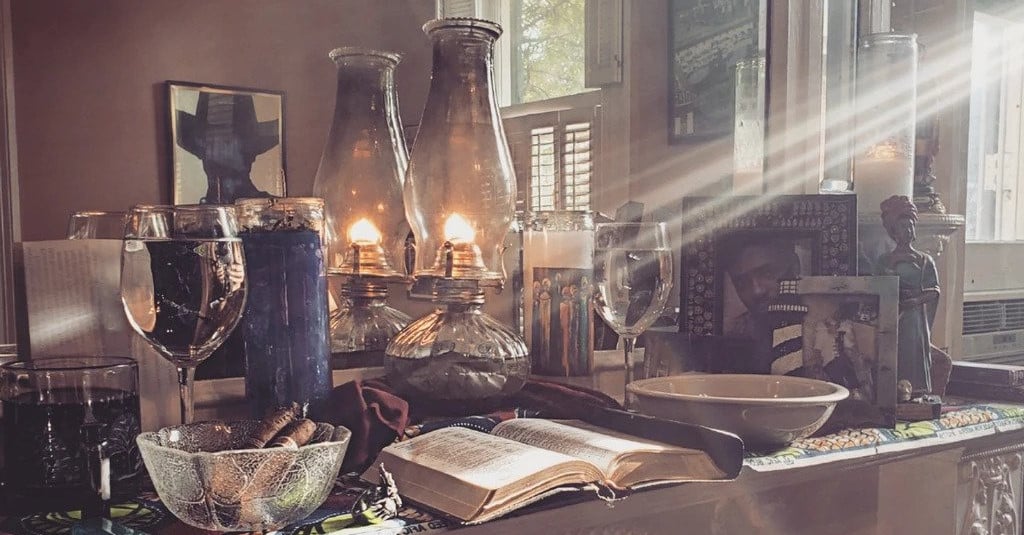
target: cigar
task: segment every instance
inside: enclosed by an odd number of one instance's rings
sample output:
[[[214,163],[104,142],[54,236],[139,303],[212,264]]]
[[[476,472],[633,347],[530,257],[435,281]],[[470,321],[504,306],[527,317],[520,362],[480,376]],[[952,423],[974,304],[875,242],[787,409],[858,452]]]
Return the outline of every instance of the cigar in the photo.
[[[307,444],[311,439],[317,429],[317,425],[312,421],[308,419],[300,419],[291,422],[280,431],[274,439],[267,444],[267,447],[283,447],[289,449],[296,449]]]
[[[295,407],[287,407],[274,410],[267,414],[254,431],[253,435],[247,438],[242,447],[255,449],[262,448],[290,423],[295,419]]]

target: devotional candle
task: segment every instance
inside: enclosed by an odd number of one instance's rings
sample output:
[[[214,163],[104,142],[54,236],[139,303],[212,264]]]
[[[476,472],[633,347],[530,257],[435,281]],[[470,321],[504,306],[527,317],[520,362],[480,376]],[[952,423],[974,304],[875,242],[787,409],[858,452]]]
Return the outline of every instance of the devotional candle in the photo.
[[[556,212],[535,212],[523,232],[523,258],[524,330],[532,361],[532,373],[563,376],[589,375],[593,370],[594,328],[594,313],[592,303],[593,287],[594,222],[592,214],[585,212]]]
[[[856,154],[854,162],[854,190],[858,197],[858,212],[880,213],[880,203],[894,194],[913,197],[916,117],[917,53],[916,36],[890,33],[863,36],[857,56],[856,99]]]
[[[321,234],[323,219],[323,200],[316,198],[278,198],[274,199],[245,199],[238,202],[239,222],[243,229],[240,233],[244,249],[249,290],[242,325],[246,366],[246,395],[253,416],[260,417],[269,409],[296,403],[312,418],[322,418],[327,397],[332,387],[328,333],[328,299]]]

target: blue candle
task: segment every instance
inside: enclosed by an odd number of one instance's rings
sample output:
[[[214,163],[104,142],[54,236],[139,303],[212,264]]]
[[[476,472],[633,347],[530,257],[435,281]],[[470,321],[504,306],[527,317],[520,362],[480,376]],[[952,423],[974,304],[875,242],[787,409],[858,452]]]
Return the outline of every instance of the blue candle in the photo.
[[[314,419],[322,418],[327,397],[332,387],[328,338],[328,297],[320,236],[316,231],[301,227],[280,229],[261,227],[240,232],[244,248],[249,288],[246,307],[243,318],[247,398],[254,416],[260,417],[267,409],[296,402]]]

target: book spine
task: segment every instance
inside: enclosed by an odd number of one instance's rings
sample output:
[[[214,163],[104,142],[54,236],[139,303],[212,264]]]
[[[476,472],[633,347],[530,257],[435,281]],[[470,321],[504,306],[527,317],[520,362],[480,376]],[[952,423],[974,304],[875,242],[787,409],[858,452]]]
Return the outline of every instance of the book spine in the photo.
[[[975,363],[965,364],[954,362],[950,378],[952,382],[970,383],[1005,386],[1017,386],[1024,385],[1024,367],[991,365]]]
[[[947,385],[946,394],[950,395],[970,398],[985,401],[999,401],[1024,402],[1024,386],[985,385],[976,383],[966,382],[952,381]]]

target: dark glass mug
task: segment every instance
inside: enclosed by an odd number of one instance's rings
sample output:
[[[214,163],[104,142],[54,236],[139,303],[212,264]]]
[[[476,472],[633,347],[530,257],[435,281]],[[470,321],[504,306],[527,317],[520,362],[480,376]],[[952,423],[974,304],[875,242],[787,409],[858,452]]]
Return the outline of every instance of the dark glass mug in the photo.
[[[3,407],[3,433],[5,458],[4,491],[6,504],[14,510],[60,510],[93,508],[110,499],[112,490],[118,495],[134,493],[134,480],[143,466],[135,439],[140,432],[140,406],[138,392],[138,369],[135,360],[118,357],[55,357],[8,363],[0,367],[0,397]]]

